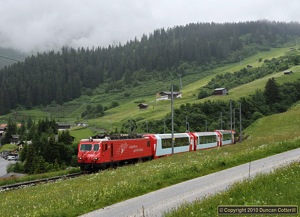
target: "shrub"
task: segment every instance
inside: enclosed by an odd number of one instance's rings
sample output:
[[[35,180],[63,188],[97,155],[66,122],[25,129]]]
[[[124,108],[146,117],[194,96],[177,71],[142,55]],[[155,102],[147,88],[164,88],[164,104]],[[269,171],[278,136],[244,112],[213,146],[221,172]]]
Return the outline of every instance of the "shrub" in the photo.
[[[7,173],[13,172],[18,173],[23,173],[24,171],[24,167],[22,163],[20,162],[15,162],[17,163],[13,164],[12,163],[7,166]]]

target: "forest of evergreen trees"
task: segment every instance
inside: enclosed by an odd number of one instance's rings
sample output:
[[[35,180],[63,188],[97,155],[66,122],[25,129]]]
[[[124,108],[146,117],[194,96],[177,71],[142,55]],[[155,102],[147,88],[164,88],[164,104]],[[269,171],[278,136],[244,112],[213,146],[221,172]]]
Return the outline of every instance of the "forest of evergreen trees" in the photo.
[[[278,46],[300,35],[300,23],[293,22],[289,23],[262,21],[254,21],[252,22],[230,23],[219,24],[215,23],[197,23],[165,29],[159,29],[148,35],[144,35],[140,40],[136,39],[122,45],[92,48],[80,48],[76,49],[64,47],[60,52],[51,51],[27,57],[24,62],[5,67],[0,72],[0,115],[6,114],[12,109],[20,107],[30,108],[41,105],[47,105],[53,102],[60,104],[79,97],[88,90],[92,90],[101,84],[108,83],[113,87],[116,82],[123,82],[127,85],[145,79],[153,71],[164,74],[165,70],[177,71],[181,63],[185,62],[203,66],[241,61],[240,57],[246,57],[260,50]]]

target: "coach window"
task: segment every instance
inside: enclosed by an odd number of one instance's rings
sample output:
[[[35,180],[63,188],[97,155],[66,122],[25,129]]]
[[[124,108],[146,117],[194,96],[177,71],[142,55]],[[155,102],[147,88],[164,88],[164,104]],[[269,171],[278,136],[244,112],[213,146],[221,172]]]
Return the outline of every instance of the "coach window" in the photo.
[[[99,144],[94,144],[94,151],[98,151],[99,149]]]
[[[176,147],[187,146],[190,144],[189,139],[190,138],[176,138],[174,146]]]
[[[215,135],[211,135],[209,136],[204,136],[200,138],[200,144],[205,144],[217,142],[215,141],[217,140]]]
[[[232,139],[232,135],[230,134],[223,134],[223,140],[231,140]]]
[[[170,138],[165,138],[167,139],[163,139],[161,140],[162,146],[162,148],[168,148],[172,147],[172,143]]]

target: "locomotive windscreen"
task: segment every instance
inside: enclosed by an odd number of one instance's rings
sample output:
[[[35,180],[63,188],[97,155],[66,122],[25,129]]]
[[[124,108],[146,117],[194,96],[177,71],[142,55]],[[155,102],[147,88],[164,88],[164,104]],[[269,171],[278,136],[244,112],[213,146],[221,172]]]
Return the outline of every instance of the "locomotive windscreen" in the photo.
[[[93,150],[96,151],[100,150],[99,149],[99,144],[94,144]]]
[[[80,146],[80,150],[83,151],[88,151],[92,150],[92,144],[81,144]]]

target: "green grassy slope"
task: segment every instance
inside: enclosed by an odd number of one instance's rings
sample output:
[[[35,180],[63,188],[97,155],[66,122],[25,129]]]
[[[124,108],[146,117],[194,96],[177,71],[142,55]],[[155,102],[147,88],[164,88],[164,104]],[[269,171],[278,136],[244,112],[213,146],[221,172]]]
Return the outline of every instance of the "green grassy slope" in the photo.
[[[300,137],[300,102],[291,108],[287,112],[270,116],[265,117],[258,120],[253,124],[246,129],[245,130],[246,135],[249,135],[250,137],[248,140],[254,141],[256,143],[261,143],[261,144],[273,142],[283,142],[288,140],[292,140],[299,139]]]
[[[261,57],[262,60],[274,58],[284,55],[285,52],[289,51],[289,47],[285,48],[281,48],[273,49],[268,52],[263,52],[243,60],[241,63],[232,64],[217,68],[211,71],[211,75],[200,79],[183,86],[182,92],[183,98],[174,100],[174,108],[178,107],[182,104],[191,103],[199,103],[205,100],[221,100],[238,99],[243,96],[247,96],[252,93],[254,93],[256,89],[263,89],[268,78],[273,77],[279,77],[281,82],[293,81],[298,79],[300,75],[300,68],[298,67],[290,68],[295,72],[293,75],[284,77],[281,72],[270,75],[266,77],[230,90],[230,95],[223,97],[214,96],[199,100],[197,98],[199,91],[199,89],[205,85],[217,74],[228,72],[232,73],[243,68],[248,64],[252,65],[254,67],[260,66],[263,63],[258,61]],[[97,119],[89,120],[89,124],[112,130],[116,127],[120,127],[121,123],[131,118],[138,120],[151,120],[160,119],[170,112],[170,101],[162,101],[156,102],[156,98],[154,94],[153,96],[146,96],[142,98],[149,107],[147,110],[139,110],[136,103],[134,103],[135,99],[122,102],[119,107],[112,109],[103,117]],[[188,79],[187,77],[182,79]]]

